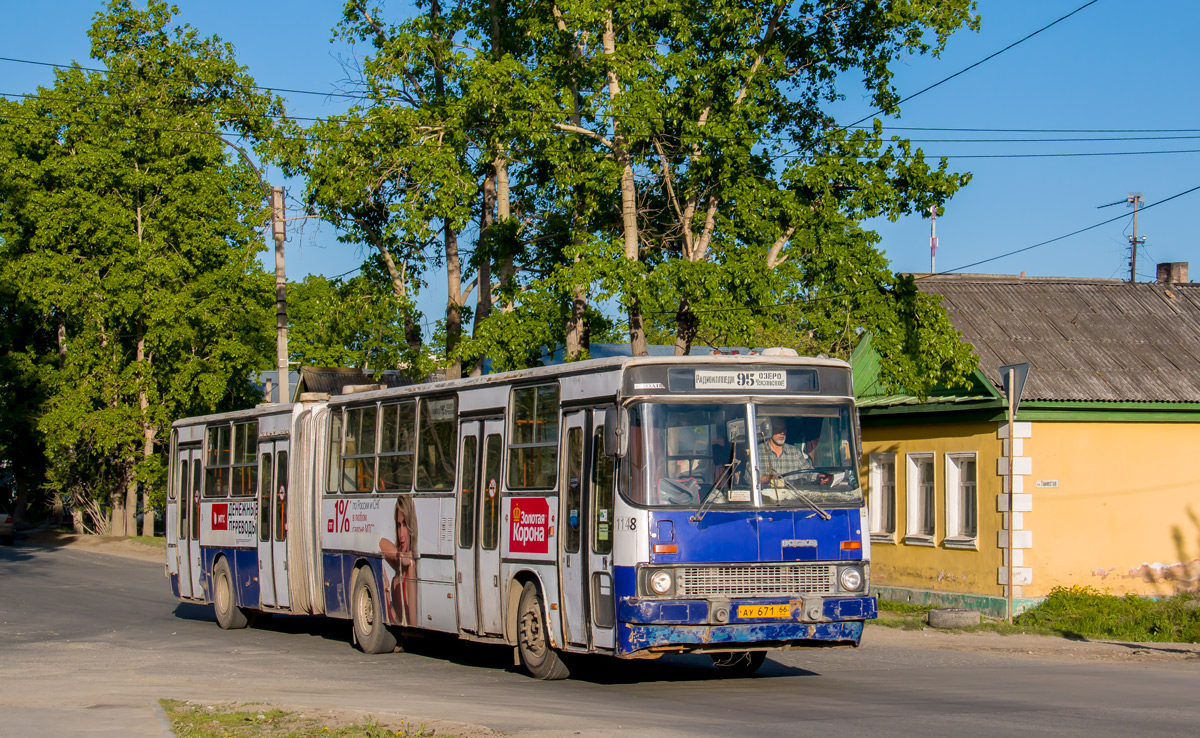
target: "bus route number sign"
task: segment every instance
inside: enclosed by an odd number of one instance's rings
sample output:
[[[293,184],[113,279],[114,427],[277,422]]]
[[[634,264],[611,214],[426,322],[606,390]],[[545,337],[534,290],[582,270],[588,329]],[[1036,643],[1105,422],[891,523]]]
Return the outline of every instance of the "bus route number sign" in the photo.
[[[787,372],[774,370],[703,370],[697,369],[695,373],[694,382],[695,389],[734,389],[743,390],[750,389],[783,390],[787,389]]]

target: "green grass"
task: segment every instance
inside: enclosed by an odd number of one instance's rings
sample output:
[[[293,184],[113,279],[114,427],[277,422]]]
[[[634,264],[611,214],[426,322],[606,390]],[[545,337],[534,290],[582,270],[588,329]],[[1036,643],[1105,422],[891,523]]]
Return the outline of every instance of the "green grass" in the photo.
[[[883,600],[878,600],[877,605],[879,611],[889,613],[901,615],[917,615],[924,616],[935,606]]]
[[[1119,596],[1103,593],[1091,587],[1078,586],[1067,588],[1055,588],[1039,606],[1016,617],[1016,624],[1044,628],[1065,636],[1108,639],[1138,642],[1200,642],[1200,598],[1194,593],[1179,594],[1169,598],[1153,599],[1131,595]]]
[[[165,549],[165,537],[161,536],[130,536],[128,539],[138,544],[157,549]]]
[[[172,730],[178,738],[433,738],[434,734],[426,731],[424,726],[411,726],[402,723],[398,727],[380,724],[369,718],[364,722],[348,722],[320,717],[314,717],[251,703],[206,705],[164,699],[159,701],[170,720]]]

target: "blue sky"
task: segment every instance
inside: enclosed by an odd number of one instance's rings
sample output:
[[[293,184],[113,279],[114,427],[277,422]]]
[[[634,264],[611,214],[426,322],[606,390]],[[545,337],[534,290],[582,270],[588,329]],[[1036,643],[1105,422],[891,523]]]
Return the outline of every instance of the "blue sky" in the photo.
[[[1148,206],[1200,184],[1200,153],[1011,158],[958,158],[970,155],[1055,154],[1200,150],[1200,98],[1196,95],[1200,50],[1194,36],[1200,25],[1200,3],[1172,0],[1134,4],[1100,0],[1074,16],[980,66],[903,105],[901,117],[886,124],[922,128],[1097,130],[1103,132],[895,131],[915,140],[927,154],[950,155],[952,170],[973,172],[973,181],[954,198],[938,221],[937,269],[951,269],[1051,239],[1132,211],[1124,205],[1096,209],[1140,191]],[[330,40],[342,3],[299,0],[282,5],[212,0],[178,0],[181,20],[230,42],[261,85],[333,92],[344,87],[351,50]],[[905,58],[895,65],[897,87],[904,96],[953,74],[1082,5],[1086,0],[980,1],[981,32],[962,32],[952,37],[942,58]],[[88,62],[87,30],[99,0],[10,3],[0,33],[0,56],[55,63]],[[1104,278],[1128,276],[1130,216],[1058,242],[970,269],[974,272]],[[1147,238],[1138,255],[1139,279],[1153,279],[1155,262],[1192,260],[1199,240],[1193,215],[1200,204],[1200,190],[1149,210],[1139,217],[1138,231]],[[292,231],[288,246],[289,279],[312,273],[338,275],[361,263],[361,251],[336,242],[331,228],[310,226]],[[929,271],[929,219],[912,215],[897,222],[871,221],[896,271]],[[0,60],[0,93],[27,93],[53,80],[50,68]],[[336,98],[288,94],[290,112],[300,116],[325,116],[341,109]],[[834,111],[847,124],[874,111],[860,91],[847,87],[847,98]],[[420,304],[431,319],[440,313],[446,297],[441,275],[431,274]],[[1138,138],[1115,141],[938,142],[933,139]]]

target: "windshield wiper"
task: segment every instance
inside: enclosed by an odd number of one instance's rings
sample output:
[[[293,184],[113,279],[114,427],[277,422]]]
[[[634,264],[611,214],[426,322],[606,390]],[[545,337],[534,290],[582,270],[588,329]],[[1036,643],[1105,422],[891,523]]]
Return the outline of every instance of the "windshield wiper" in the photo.
[[[732,489],[733,468],[736,462],[732,461],[728,464],[721,465],[722,472],[716,479],[705,496],[697,512],[690,517],[690,521],[698,523],[702,521],[707,511],[716,499],[722,482],[727,482],[730,490]]]
[[[795,492],[799,499],[815,511],[822,520],[828,520],[832,518],[831,514],[826,511],[814,502],[812,499],[799,489],[790,483],[784,475],[776,473],[773,468],[768,467],[767,472],[777,479],[783,482],[791,491]]]

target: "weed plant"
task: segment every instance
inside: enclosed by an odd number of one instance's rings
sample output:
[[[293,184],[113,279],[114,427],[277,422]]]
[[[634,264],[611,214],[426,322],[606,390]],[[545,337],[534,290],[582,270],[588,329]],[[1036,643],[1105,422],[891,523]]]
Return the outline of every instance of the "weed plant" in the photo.
[[[1152,599],[1132,595],[1118,596],[1101,592],[1089,586],[1055,587],[1039,606],[1020,615],[1015,620],[1016,624],[1047,628],[1069,637],[1101,638],[1137,642],[1200,642],[1200,600],[1195,593],[1181,593],[1168,598]]]

